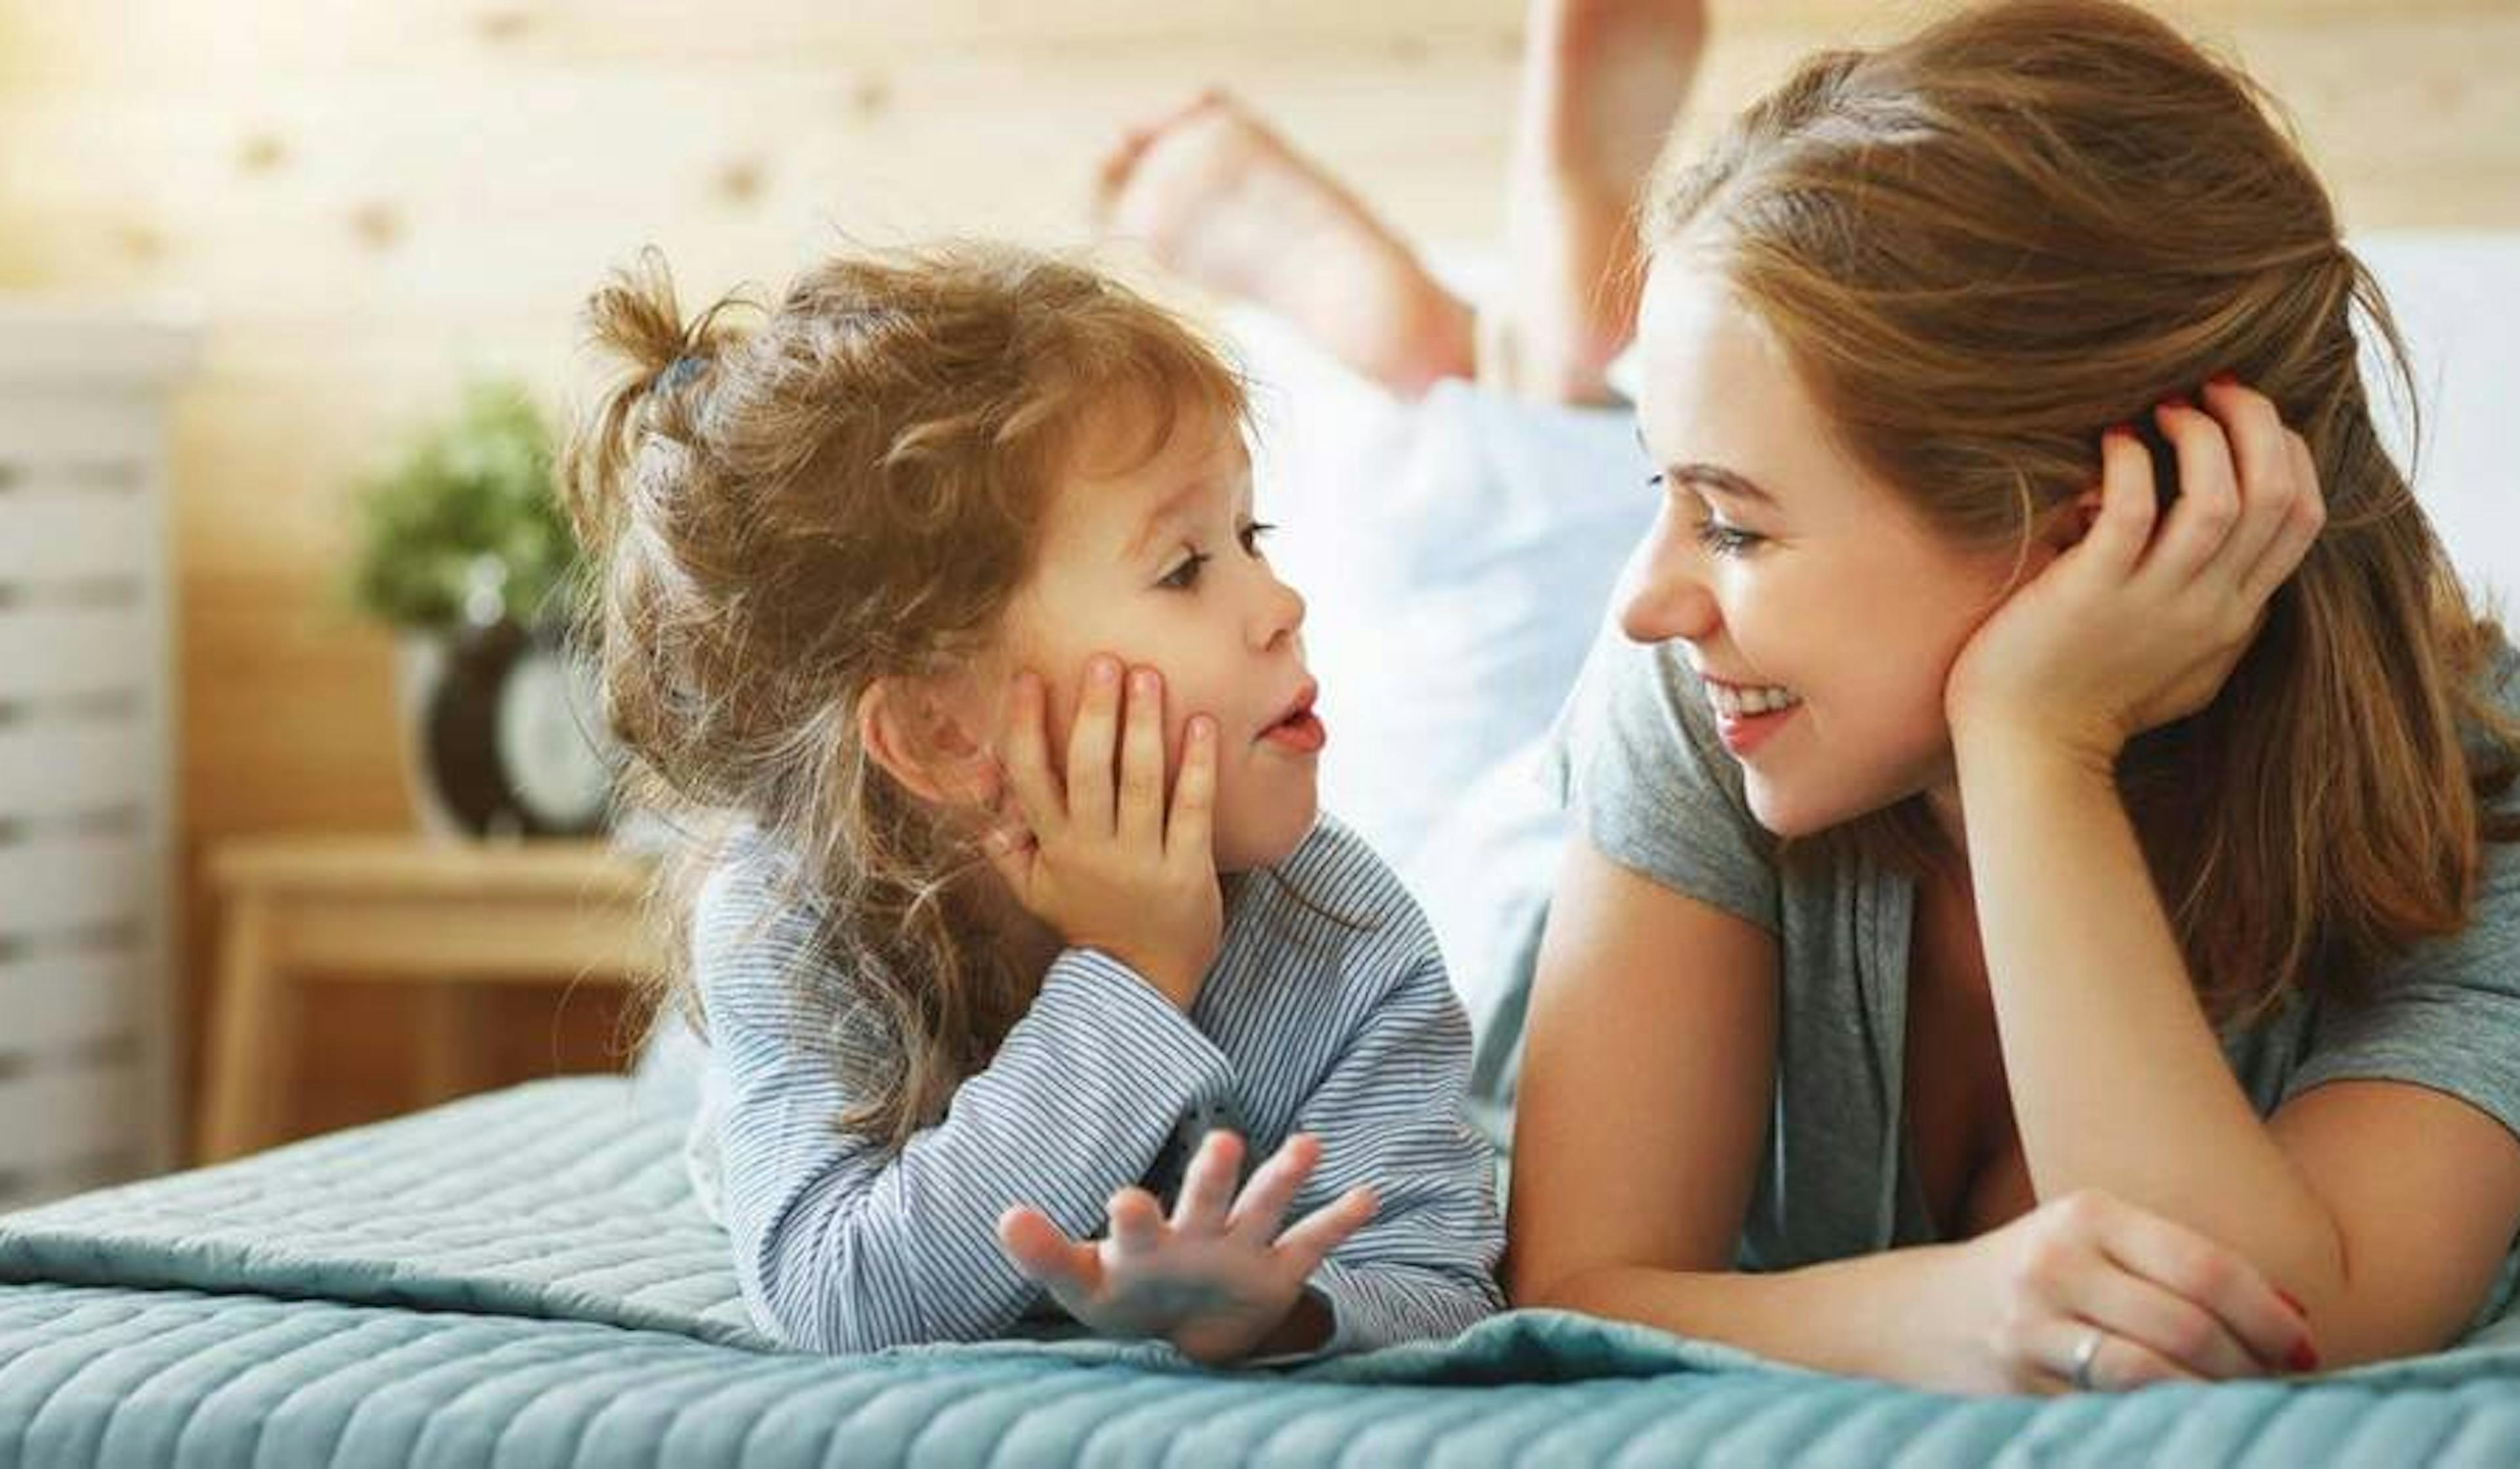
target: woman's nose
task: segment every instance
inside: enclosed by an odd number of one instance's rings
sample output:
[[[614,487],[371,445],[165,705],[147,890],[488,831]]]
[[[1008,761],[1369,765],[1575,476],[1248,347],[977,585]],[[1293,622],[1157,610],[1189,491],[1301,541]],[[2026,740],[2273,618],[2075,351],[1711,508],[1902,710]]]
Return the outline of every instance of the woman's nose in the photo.
[[[1673,531],[1667,514],[1635,552],[1621,580],[1619,620],[1623,634],[1639,644],[1653,644],[1678,639],[1699,642],[1713,635],[1723,621],[1715,598],[1699,574],[1696,557]]]

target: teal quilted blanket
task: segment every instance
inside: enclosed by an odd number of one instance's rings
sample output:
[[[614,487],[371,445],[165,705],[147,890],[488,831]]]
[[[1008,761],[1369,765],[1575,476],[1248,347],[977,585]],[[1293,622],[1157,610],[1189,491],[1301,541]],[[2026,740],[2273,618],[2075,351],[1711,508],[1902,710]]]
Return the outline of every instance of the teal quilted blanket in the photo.
[[[575,1080],[534,1085],[244,1160],[0,1218],[0,1465],[488,1465],[927,1463],[1918,1464],[2007,1462],[2520,1463],[2520,1330],[2496,1329],[2448,1354],[2304,1382],[2165,1388],[2116,1398],[1958,1400],[1793,1370],[1704,1343],[1551,1313],[1512,1313],[1456,1339],[1271,1373],[1204,1372],[1156,1345],[1065,1341],[913,1349],[849,1360],[779,1352],[747,1322],[719,1233],[692,1203],[681,1173],[679,1120],[642,1107],[626,1081]]]

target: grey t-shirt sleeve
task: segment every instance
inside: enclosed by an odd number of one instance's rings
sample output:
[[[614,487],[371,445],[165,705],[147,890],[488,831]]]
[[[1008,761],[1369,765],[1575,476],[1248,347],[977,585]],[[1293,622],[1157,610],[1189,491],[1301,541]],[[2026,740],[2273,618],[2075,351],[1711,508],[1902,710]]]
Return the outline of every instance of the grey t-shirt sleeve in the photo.
[[[1612,618],[1598,635],[1584,670],[1546,745],[1542,762],[1543,779],[1585,837],[1604,856],[1679,892],[1777,932],[1781,925],[1775,841],[1750,813],[1738,765],[1721,744],[1704,688],[1676,644],[1639,645],[1626,638]]]
[[[2452,1094],[2490,1114],[2520,1138],[2520,843],[2487,843],[2475,903],[2465,929],[2415,948],[2378,977],[2372,1002],[2362,1005],[2323,1004],[2303,1061],[2285,1082],[2285,1098],[2327,1082],[2350,1079],[2404,1081]],[[2520,785],[2501,793],[2494,805],[2506,816],[2520,811]]]
[[[2408,1081],[2457,1097],[2493,1116],[2520,1137],[2520,843],[2487,843],[2469,924],[2456,934],[2419,945],[2378,977],[2373,1001],[2362,1006],[2324,1005],[2303,1060],[2285,1083],[2285,1098],[2326,1082],[2353,1079]],[[2504,645],[2488,680],[2505,713],[2520,716],[2520,655]],[[2520,814],[2520,783],[2494,796],[2490,809],[2507,822]]]

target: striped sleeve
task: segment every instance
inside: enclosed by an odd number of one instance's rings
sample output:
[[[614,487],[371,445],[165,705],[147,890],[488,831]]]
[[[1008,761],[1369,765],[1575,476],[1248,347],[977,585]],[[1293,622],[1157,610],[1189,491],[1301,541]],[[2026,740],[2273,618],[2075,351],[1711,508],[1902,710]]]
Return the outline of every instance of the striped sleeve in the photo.
[[[1004,1334],[1041,1296],[996,1243],[995,1222],[1010,1205],[1037,1206],[1074,1238],[1099,1233],[1109,1193],[1138,1180],[1164,1147],[1183,1113],[1233,1089],[1232,1064],[1185,1016],[1120,962],[1094,951],[1069,951],[1055,961],[1029,1013],[1012,1029],[990,1065],[962,1083],[942,1122],[916,1135],[896,1156],[875,1139],[842,1132],[846,980],[799,940],[806,923],[744,900],[745,886],[714,883],[703,899],[694,946],[718,1078],[725,1216],[741,1282],[754,1316],[787,1345],[828,1353],[865,1352],[910,1343],[972,1340]]]
[[[1400,931],[1413,937],[1403,967],[1299,1113],[1298,1127],[1320,1139],[1322,1164],[1291,1211],[1296,1218],[1359,1185],[1372,1188],[1379,1204],[1372,1220],[1332,1253],[1309,1282],[1329,1307],[1336,1325],[1324,1353],[1366,1351],[1408,1341],[1448,1338],[1504,1307],[1494,1271],[1504,1248],[1492,1151],[1470,1125],[1464,1108],[1471,1041],[1468,1025],[1424,920],[1403,896]]]

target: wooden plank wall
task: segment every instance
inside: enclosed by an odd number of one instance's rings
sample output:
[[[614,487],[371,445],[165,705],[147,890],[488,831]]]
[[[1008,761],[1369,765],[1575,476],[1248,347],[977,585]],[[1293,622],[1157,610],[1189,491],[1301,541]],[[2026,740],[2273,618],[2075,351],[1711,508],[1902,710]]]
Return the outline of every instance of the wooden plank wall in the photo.
[[[950,230],[1074,242],[1095,159],[1117,130],[1212,81],[1239,90],[1421,240],[1475,242],[1495,233],[1520,22],[1517,0],[0,0],[0,289],[176,299],[207,326],[201,373],[180,398],[172,447],[180,547],[184,825],[197,972],[207,933],[197,887],[202,847],[231,832],[403,826],[387,644],[338,601],[344,490],[473,372],[515,373],[557,394],[572,378],[573,311],[603,271],[648,242],[664,246],[694,296],[747,279],[774,286],[843,234],[877,242]],[[2520,225],[2520,0],[2188,0],[2173,13],[2248,63],[2289,105],[2357,227]],[[1919,9],[1855,0],[1718,0],[1710,64],[1688,128],[1701,134],[1813,46],[1900,29]],[[355,1035],[401,1027],[344,1011],[308,1125],[366,1110],[385,1046]],[[526,1070],[561,1043],[528,1037]]]

